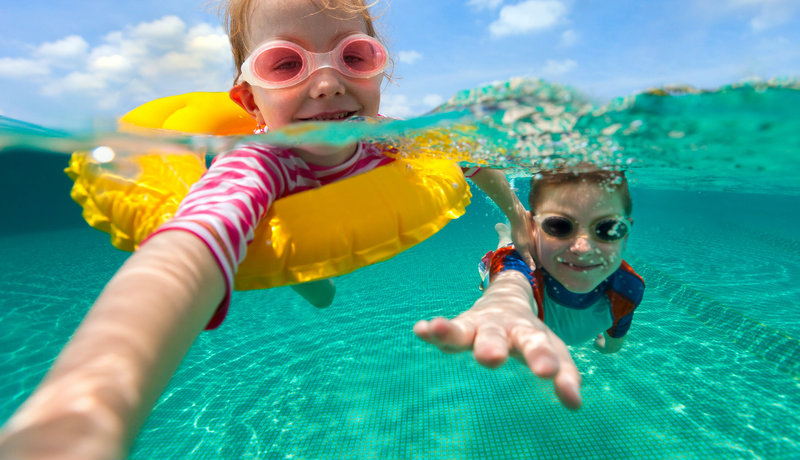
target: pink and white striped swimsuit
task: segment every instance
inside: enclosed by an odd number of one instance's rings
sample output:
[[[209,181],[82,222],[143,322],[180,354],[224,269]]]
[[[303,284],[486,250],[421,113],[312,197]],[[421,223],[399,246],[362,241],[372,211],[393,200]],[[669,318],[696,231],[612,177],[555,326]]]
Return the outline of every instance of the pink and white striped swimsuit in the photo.
[[[273,202],[282,197],[319,187],[339,180],[357,175],[393,161],[390,157],[385,156],[379,146],[361,142],[353,156],[343,163],[332,167],[324,167],[308,164],[289,149],[255,143],[244,144],[216,158],[207,172],[191,189],[180,205],[174,217],[160,227],[156,233],[171,230],[183,230],[194,234],[206,244],[215,257],[225,277],[226,293],[223,301],[206,327],[212,329],[220,325],[227,313],[235,270],[245,257],[247,246],[254,238],[254,230]]]

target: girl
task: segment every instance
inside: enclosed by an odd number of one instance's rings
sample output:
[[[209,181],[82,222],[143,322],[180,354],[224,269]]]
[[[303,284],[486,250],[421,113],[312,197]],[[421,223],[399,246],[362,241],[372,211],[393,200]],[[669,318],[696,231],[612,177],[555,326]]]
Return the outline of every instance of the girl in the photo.
[[[145,418],[190,346],[204,327],[213,328],[220,324],[226,314],[234,271],[243,257],[253,229],[275,199],[364,172],[392,161],[375,146],[360,143],[346,146],[309,145],[288,149],[250,143],[218,158],[200,182],[193,187],[174,218],[154,233],[111,279],[39,387],[6,424],[0,436],[0,458],[124,458]],[[389,59],[382,44],[377,40],[371,17],[363,0],[232,0],[227,6],[227,23],[238,75],[229,95],[265,128],[276,129],[298,121],[317,120],[339,121],[354,116],[378,116],[381,83]],[[514,227],[525,228],[524,210],[499,171],[479,170],[473,179],[505,211]],[[333,283],[326,280],[298,287],[297,291],[317,307],[330,304],[334,292]]]

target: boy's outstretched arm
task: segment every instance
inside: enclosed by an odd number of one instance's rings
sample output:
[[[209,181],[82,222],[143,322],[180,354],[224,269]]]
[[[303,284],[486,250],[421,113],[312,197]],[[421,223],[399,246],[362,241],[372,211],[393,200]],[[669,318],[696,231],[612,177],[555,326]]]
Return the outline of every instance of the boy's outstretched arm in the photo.
[[[211,253],[199,239],[183,231],[168,231],[156,235],[128,259],[107,285],[40,385],[8,421],[0,432],[0,459],[52,458],[67,459],[103,459],[124,458],[145,419],[186,352],[204,327],[223,298],[225,287],[223,275]]]
[[[530,237],[531,233],[530,224],[527,211],[512,189],[503,171],[498,169],[482,168],[471,177],[472,181],[493,201],[504,214],[511,225],[511,237],[517,251],[531,268],[536,268],[532,256],[533,248]]]
[[[576,409],[581,406],[580,386],[581,376],[564,343],[543,323],[536,316],[530,305],[535,305],[529,282],[522,273],[512,270],[508,270],[497,275],[480,299],[468,310],[452,320],[437,318],[430,321],[420,320],[414,327],[415,334],[423,340],[446,352],[459,352],[472,349],[476,360],[483,365],[492,368],[498,367],[505,362],[510,354],[525,363],[534,374],[540,377],[553,380],[556,393],[560,401],[569,408]]]

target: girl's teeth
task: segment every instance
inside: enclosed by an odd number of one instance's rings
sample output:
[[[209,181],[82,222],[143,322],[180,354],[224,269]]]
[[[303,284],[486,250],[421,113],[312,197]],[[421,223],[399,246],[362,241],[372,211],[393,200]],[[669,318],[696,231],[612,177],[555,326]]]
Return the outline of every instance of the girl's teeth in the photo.
[[[342,113],[338,114],[329,116],[324,116],[312,117],[311,119],[315,121],[325,121],[342,119],[347,118],[348,114],[349,113]]]

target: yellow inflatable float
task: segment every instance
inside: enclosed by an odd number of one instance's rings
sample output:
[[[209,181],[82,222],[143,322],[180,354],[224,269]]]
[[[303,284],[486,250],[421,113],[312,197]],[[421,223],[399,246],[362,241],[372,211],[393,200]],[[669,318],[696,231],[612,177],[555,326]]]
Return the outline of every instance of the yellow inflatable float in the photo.
[[[234,289],[241,290],[267,288],[321,279],[348,273],[358,268],[388,259],[433,235],[451,220],[463,214],[471,195],[459,166],[451,160],[415,157],[411,159],[398,158],[393,162],[357,176],[277,200],[257,227],[254,238],[235,276]],[[91,226],[110,233],[113,246],[131,252],[162,223],[171,217],[191,186],[206,170],[204,156],[193,153],[172,153],[153,151],[131,157],[109,167],[94,160],[88,152],[74,152],[66,172],[75,182],[70,196],[83,207],[83,216]],[[191,93],[152,101],[126,114],[120,121],[121,130],[163,129],[189,133],[224,135],[252,133],[256,123],[227,97],[227,93]]]

